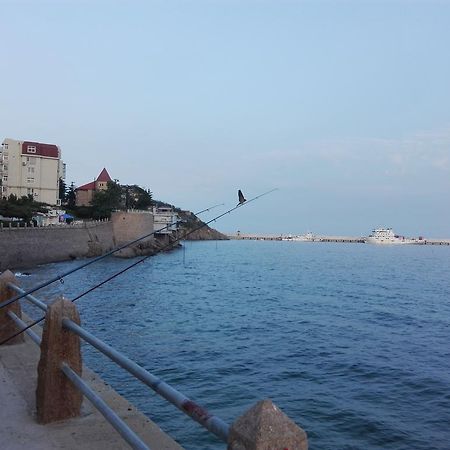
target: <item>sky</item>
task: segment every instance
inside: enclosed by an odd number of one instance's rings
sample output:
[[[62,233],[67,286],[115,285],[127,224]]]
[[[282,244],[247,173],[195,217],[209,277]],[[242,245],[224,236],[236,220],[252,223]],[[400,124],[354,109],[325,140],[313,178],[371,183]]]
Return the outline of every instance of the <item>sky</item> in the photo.
[[[212,224],[224,232],[300,234],[309,231],[324,235],[366,236],[375,227],[392,227],[399,235],[450,238],[450,1],[302,1],[268,0],[126,1],[74,0],[44,1],[0,0],[0,137],[58,144],[67,167],[67,184],[81,185],[93,180],[104,167],[123,184],[137,184],[152,190],[153,197],[196,212],[221,202],[226,205],[201,216],[206,221],[237,204],[237,188],[249,199],[273,188],[278,189]]]

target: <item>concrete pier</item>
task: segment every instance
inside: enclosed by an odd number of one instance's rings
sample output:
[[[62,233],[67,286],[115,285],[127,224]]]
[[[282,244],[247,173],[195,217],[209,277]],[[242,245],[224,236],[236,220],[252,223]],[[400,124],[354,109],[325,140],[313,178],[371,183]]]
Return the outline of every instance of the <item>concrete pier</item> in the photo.
[[[275,241],[298,242],[302,243],[317,242],[351,243],[365,243],[365,237],[333,236],[314,236],[312,239],[303,241],[296,241],[288,238],[289,235],[261,234],[253,234],[239,233],[237,234],[228,234],[227,237],[232,240],[248,240],[271,241]],[[408,244],[409,245],[450,245],[450,239],[424,239],[421,241],[416,243]]]

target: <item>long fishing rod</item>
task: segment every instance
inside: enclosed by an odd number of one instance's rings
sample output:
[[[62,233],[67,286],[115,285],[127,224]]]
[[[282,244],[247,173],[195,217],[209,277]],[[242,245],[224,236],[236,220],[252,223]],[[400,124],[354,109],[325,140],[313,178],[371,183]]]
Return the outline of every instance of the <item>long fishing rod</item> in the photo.
[[[124,244],[111,250],[106,253],[88,261],[59,275],[57,275],[53,278],[40,284],[35,287],[0,304],[0,309],[13,303],[55,282],[58,281],[62,282],[64,278],[73,273],[99,261],[119,251],[144,239],[152,236],[175,225],[171,223],[161,228]],[[194,214],[197,215],[215,208],[222,205],[218,204]],[[180,220],[175,223],[178,224],[184,222]]]
[[[197,213],[194,214],[197,215],[211,210],[212,209],[213,209],[219,206],[223,206],[225,204],[224,203],[218,204],[203,210]]]
[[[237,209],[277,190],[277,188],[274,188],[248,200],[244,203],[240,203],[234,207],[210,220],[208,222],[202,223],[197,227],[159,249],[155,254],[151,254],[144,257],[133,263],[94,286],[76,297],[71,301],[74,302],[120,275],[141,263],[148,259],[150,257],[172,246],[179,241],[184,239],[193,233],[205,227],[226,215],[231,213]],[[26,327],[4,340],[0,344],[2,345],[29,329],[43,321],[46,317],[44,316],[33,322]]]

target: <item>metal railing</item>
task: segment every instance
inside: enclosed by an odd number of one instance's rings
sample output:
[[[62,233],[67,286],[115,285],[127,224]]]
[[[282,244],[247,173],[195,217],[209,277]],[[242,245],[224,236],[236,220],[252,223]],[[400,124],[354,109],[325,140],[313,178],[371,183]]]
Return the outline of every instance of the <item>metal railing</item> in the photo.
[[[33,304],[45,312],[47,311],[48,307],[45,303],[30,294],[29,294],[24,297],[28,300]],[[17,293],[22,295],[26,293],[27,292],[16,285],[10,282],[6,284],[8,285],[6,286],[13,290]]]
[[[212,414],[180,392],[86,330],[79,325],[79,315],[73,302],[60,298],[49,306],[16,285],[16,281],[12,272],[0,274],[0,304],[5,305],[0,310],[0,337],[4,342],[17,343],[23,340],[23,336],[16,329],[26,332],[35,343],[40,346],[41,356],[39,363],[36,403],[37,420],[41,423],[48,423],[72,418],[80,415],[82,396],[86,397],[128,444],[134,449],[142,450],[150,448],[81,377],[82,362],[80,348],[81,339],[102,353],[169,402],[227,444],[229,450],[280,448],[294,448],[300,450],[308,450],[307,435],[301,428],[296,425],[269,400],[259,401],[243,415],[235,420],[231,427],[218,417]],[[33,305],[46,312],[46,320],[42,338],[33,329],[33,324],[28,325],[21,317],[20,302],[13,303],[10,301],[15,292]]]
[[[68,318],[62,318],[62,328],[70,331],[105,355],[136,378],[145,384],[162,397],[223,441],[227,442],[230,426],[217,416],[211,414],[204,408],[159,378],[149,372],[124,355],[113,348]],[[149,448],[128,426],[91,388],[68,364],[63,363],[61,369],[64,374],[118,432],[131,447],[137,449],[145,449]],[[48,311],[49,306],[30,294],[23,297],[42,311]],[[7,311],[7,315],[12,319],[19,329],[25,329],[28,325],[12,311]],[[41,338],[31,329],[24,330],[37,345],[41,345]],[[6,285],[12,290],[19,294],[25,293],[25,291],[11,282]]]
[[[25,329],[28,325],[14,313],[12,311],[8,311],[7,314],[11,319],[15,322],[19,329]],[[36,344],[40,346],[41,342],[41,338],[33,331],[30,329],[25,330],[25,331]]]
[[[227,443],[229,427],[226,423],[216,416],[212,415],[202,407],[191,400],[187,397],[122,354],[79,326],[69,319],[63,319],[62,323],[63,327],[73,332],[83,339],[109,358],[152,389],[162,397],[199,423],[208,430]]]
[[[68,378],[105,418],[119,433],[122,437],[133,449],[146,450],[150,450],[149,448],[125,423],[90,387],[77,373],[73,371],[71,367],[64,363],[61,368],[61,369]]]

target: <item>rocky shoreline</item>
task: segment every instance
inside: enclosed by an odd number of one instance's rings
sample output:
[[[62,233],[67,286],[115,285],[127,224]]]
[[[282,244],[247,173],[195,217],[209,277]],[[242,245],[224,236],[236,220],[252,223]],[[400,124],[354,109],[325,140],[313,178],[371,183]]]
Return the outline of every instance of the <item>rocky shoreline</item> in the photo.
[[[230,238],[222,233],[210,227],[203,222],[196,216],[190,212],[189,214],[181,212],[180,215],[183,221],[180,232],[184,234],[187,238],[181,240],[227,240]]]

